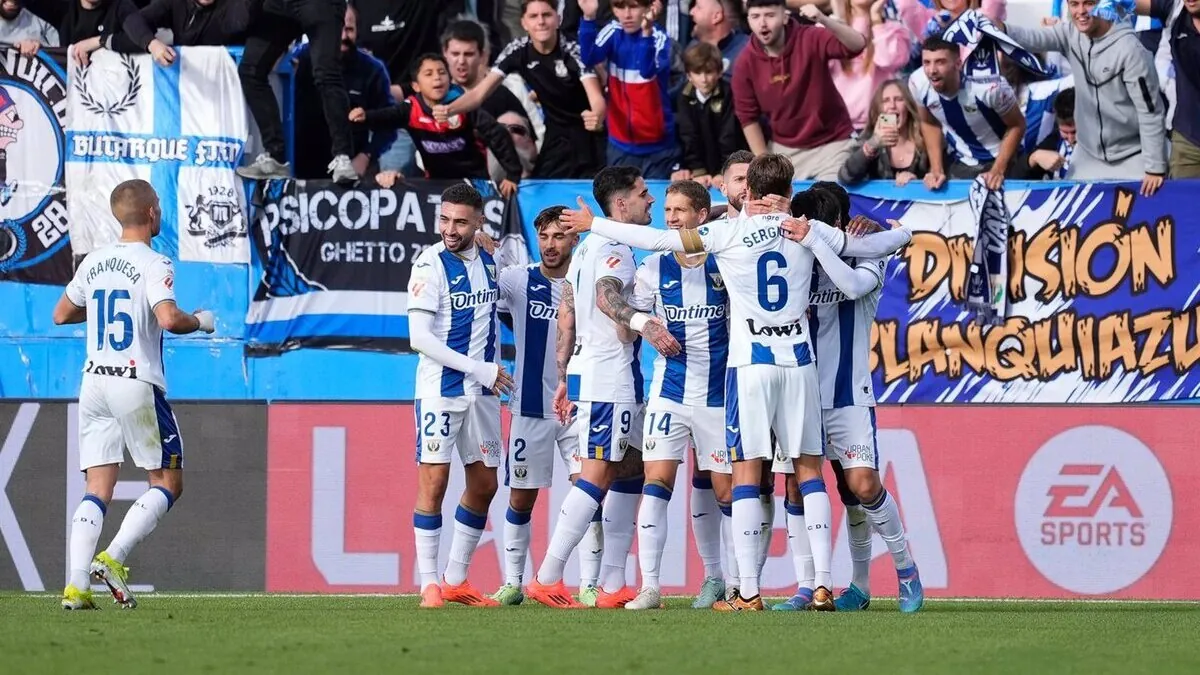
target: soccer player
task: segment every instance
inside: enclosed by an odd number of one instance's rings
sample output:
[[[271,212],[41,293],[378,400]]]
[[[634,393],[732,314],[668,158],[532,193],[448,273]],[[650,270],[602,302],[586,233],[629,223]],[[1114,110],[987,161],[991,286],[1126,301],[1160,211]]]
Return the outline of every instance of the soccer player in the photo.
[[[497,274],[494,258],[476,245],[475,235],[483,223],[483,201],[478,191],[464,182],[443,190],[438,220],[442,242],[427,249],[415,260],[408,288],[408,310],[411,346],[420,354],[417,368],[415,404],[418,474],[417,498],[413,521],[421,589],[421,608],[443,607],[445,601],[477,606],[497,606],[498,602],[479,593],[467,580],[467,569],[486,524],[487,511],[497,488],[496,469],[499,464],[501,448],[499,393],[512,393],[513,379],[498,363]],[[455,452],[461,457],[467,484],[456,512],[448,564],[439,587],[437,570],[442,521],[442,504],[449,476],[450,462]]]
[[[87,357],[79,395],[78,420],[80,469],[85,473],[86,493],[72,517],[69,545],[69,582],[60,601],[63,609],[95,609],[90,580],[93,574],[104,582],[120,606],[133,609],[137,603],[127,584],[128,569],[124,564],[133,548],[150,534],[182,493],[183,446],[177,421],[165,397],[166,387],[162,351],[163,330],[176,334],[214,333],[214,315],[206,310],[188,314],[178,308],[173,288],[174,270],[171,260],[151,249],[151,239],[160,233],[162,210],[153,187],[143,179],[121,182],[110,195],[110,208],[123,229],[119,241],[87,254],[54,309],[53,320],[58,325],[87,322]],[[137,466],[148,471],[150,488],[133,504],[108,548],[93,558],[126,447]]]
[[[511,489],[504,530],[505,552],[505,584],[491,597],[502,605],[517,605],[523,601],[522,583],[529,548],[531,515],[540,489],[551,487],[555,457],[561,458],[573,483],[579,474],[578,431],[575,420],[563,427],[556,418],[552,403],[558,380],[553,350],[557,340],[558,309],[566,283],[565,278],[572,251],[579,237],[567,233],[557,221],[565,207],[555,205],[540,212],[534,222],[541,258],[541,263],[504,269],[499,276],[500,296],[511,312],[516,346],[516,385],[509,402],[512,419],[506,467],[506,483]],[[601,513],[598,509],[579,546],[581,585],[580,596],[582,603],[594,605],[600,568],[602,545]]]
[[[626,605],[627,610],[653,609],[661,607],[659,570],[667,533],[667,510],[678,468],[690,447],[695,447],[695,468],[709,480],[693,487],[714,492],[717,501],[729,503],[732,474],[724,444],[724,376],[728,345],[728,295],[714,260],[705,254],[657,253],[646,258],[638,268],[632,304],[640,310],[653,311],[683,348],[677,355],[656,357],[644,428],[645,485],[638,515],[638,554],[643,583],[637,597]],[[683,179],[667,186],[665,209],[667,228],[695,230],[706,218],[711,205],[708,189],[695,181]],[[693,525],[706,518],[717,524],[716,534],[698,548],[705,567],[705,582],[697,602],[709,596],[708,607],[724,597],[719,544],[719,517],[714,509],[710,514],[692,511]]]
[[[813,237],[807,243],[820,263],[811,294],[810,334],[815,336],[815,350],[820,382],[827,453],[835,464],[842,501],[846,508],[853,569],[852,584],[835,600],[838,611],[865,610],[869,605],[870,538],[872,529],[881,536],[892,555],[899,581],[900,610],[905,613],[918,611],[923,604],[923,590],[915,564],[909,552],[900,513],[879,479],[873,392],[870,371],[870,333],[882,292],[887,257],[841,257],[822,240]],[[850,222],[850,199],[842,187],[834,183],[820,183],[793,199],[792,215],[807,215],[843,228]],[[775,609],[804,609],[805,600],[812,597],[811,579],[798,570],[799,588],[794,597]],[[802,527],[806,517],[791,489],[795,483],[789,482],[789,525],[795,518]],[[804,552],[792,551],[799,563]]]
[[[554,403],[562,421],[567,421],[572,403],[578,408],[579,442],[583,446],[581,474],[564,501],[546,555],[534,581],[526,589],[530,598],[554,608],[581,607],[564,589],[561,572],[570,553],[581,540],[598,507],[604,502],[604,546],[601,587],[596,607],[621,608],[637,594],[625,587],[624,565],[633,541],[635,513],[642,486],[640,444],[643,382],[638,355],[640,347],[639,331],[663,354],[678,354],[679,346],[662,322],[637,311],[629,303],[636,272],[631,248],[595,234],[579,244],[568,269],[568,283],[559,312],[559,331],[556,349],[559,377]],[[593,183],[593,195],[605,214],[640,228],[650,223],[651,197],[638,169],[631,167],[608,167],[598,172]]]
[[[740,577],[739,595],[713,607],[720,611],[762,611],[757,569],[763,513],[760,495],[762,460],[773,456],[771,437],[773,431],[786,457],[792,459],[802,487],[814,554],[828,560],[830,556],[830,506],[821,475],[822,454],[819,387],[805,320],[814,258],[810,250],[781,237],[786,213],[740,218],[720,226],[704,226],[694,230],[655,231],[596,218],[580,199],[580,210],[563,212],[563,221],[575,232],[585,231],[644,249],[713,254],[730,298],[730,339],[726,391],[726,443],[733,460],[733,512],[735,547]],[[750,199],[771,195],[791,195],[792,163],[780,155],[763,154],[751,163],[746,177]],[[846,240],[844,233],[812,220],[805,235],[832,239],[838,248],[855,251],[893,250],[912,237],[904,230],[876,234],[856,242]],[[823,610],[834,610],[828,570],[819,579],[812,607]]]

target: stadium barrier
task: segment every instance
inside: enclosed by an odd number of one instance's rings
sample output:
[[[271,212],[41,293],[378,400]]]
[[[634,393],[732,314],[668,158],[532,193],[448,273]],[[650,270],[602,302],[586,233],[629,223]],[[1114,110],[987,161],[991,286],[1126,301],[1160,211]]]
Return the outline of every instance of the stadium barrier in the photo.
[[[1183,528],[1200,517],[1200,502],[1185,496],[1200,474],[1192,459],[1194,439],[1200,432],[1200,409],[1190,406],[1064,406],[884,406],[878,414],[882,480],[898,501],[927,593],[935,597],[979,597],[1200,599],[1200,588],[1189,581],[1200,546]],[[186,447],[187,489],[183,499],[133,556],[134,579],[143,589],[345,593],[410,593],[418,590],[411,527],[415,479],[413,409],[408,404],[239,403],[175,405]],[[74,455],[74,403],[4,402],[0,404],[0,539],[0,590],[56,591],[65,576],[66,530],[84,485]],[[693,593],[705,576],[689,530],[690,467],[680,469],[670,507],[662,581],[666,593]],[[503,583],[503,525],[508,489],[501,485],[472,566],[472,582],[487,590]],[[781,493],[777,493],[773,542],[762,580],[767,593],[786,595],[794,582]],[[554,519],[570,485],[562,474],[535,509],[527,580],[544,554]],[[101,538],[105,542],[116,532],[127,505],[147,487],[139,471],[126,465]],[[871,593],[883,597],[895,594],[895,578],[884,542],[875,537]],[[850,566],[842,509],[834,508],[834,584],[847,585]],[[462,490],[462,472],[452,469],[449,496]],[[574,559],[566,567],[567,584],[578,584],[578,567]],[[628,583],[636,583],[636,547],[627,564]],[[450,520],[457,500],[448,496],[442,515]],[[448,555],[451,528],[443,529],[442,559]]]

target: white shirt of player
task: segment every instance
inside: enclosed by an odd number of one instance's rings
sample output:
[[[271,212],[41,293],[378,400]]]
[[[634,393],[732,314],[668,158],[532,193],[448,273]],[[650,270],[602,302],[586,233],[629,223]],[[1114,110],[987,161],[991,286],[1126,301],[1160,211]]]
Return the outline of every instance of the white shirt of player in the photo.
[[[576,323],[576,348],[568,366],[568,397],[573,401],[616,403],[642,403],[644,383],[638,356],[641,340],[626,344],[619,339],[616,324],[596,307],[596,282],[605,276],[620,280],[623,295],[628,297],[632,291],[636,269],[632,250],[627,246],[595,234],[589,234],[575,250],[568,269],[567,280],[573,287]]]
[[[496,362],[499,342],[497,314],[498,291],[495,260],[486,251],[476,248],[464,258],[449,251],[440,242],[422,252],[414,262],[408,290],[408,306],[410,310],[423,310],[433,314],[432,332],[451,349],[479,361]],[[492,394],[473,378],[459,371],[445,367],[422,354],[418,360],[415,399],[466,396]]]
[[[117,242],[96,250],[86,256],[66,289],[66,295],[73,304],[87,309],[87,360],[83,371],[88,374],[112,376],[140,380],[166,391],[162,354],[163,332],[154,313],[154,307],[165,301],[174,301],[174,269],[171,260],[142,243]]]
[[[779,213],[751,217],[744,214],[734,219],[711,225],[703,225],[695,231],[704,250],[714,255],[728,294],[730,305],[730,339],[728,368],[757,364],[773,364],[783,366],[805,366],[813,361],[806,317],[815,257],[808,248],[782,237],[780,223],[790,216]],[[686,244],[693,231],[684,230],[681,234]]]
[[[501,299],[506,303],[513,319],[513,332],[517,347],[515,381],[515,387],[509,402],[509,408],[516,416],[552,419],[556,416],[553,411],[553,395],[558,383],[557,365],[555,355],[557,332],[557,310],[566,280],[545,277],[539,264],[535,263],[526,266],[508,267],[500,273],[499,286]]]
[[[689,406],[724,407],[726,365],[728,354],[728,297],[723,280],[713,256],[707,256],[701,265],[690,267],[682,266],[674,253],[660,252],[647,257],[637,270],[634,294],[631,304],[646,311],[653,309],[654,314],[663,320],[669,332],[683,348],[678,355],[667,358],[660,354],[655,359],[650,396]]]
[[[809,319],[810,332],[813,337],[820,385],[822,406],[825,410],[853,406],[875,406],[869,361],[871,329],[881,297],[886,264],[885,258],[859,259],[843,258],[850,267],[868,271],[878,279],[875,289],[858,299],[849,299],[834,283],[819,265],[813,275]]]
[[[927,108],[932,116],[941,123],[950,150],[967,166],[976,166],[994,161],[999,152],[1007,126],[1001,117],[1019,105],[1018,97],[1007,82],[1001,78],[982,80],[963,78],[958,93],[953,97],[947,98],[936,92],[922,69],[918,69],[910,76],[909,87],[917,105]]]

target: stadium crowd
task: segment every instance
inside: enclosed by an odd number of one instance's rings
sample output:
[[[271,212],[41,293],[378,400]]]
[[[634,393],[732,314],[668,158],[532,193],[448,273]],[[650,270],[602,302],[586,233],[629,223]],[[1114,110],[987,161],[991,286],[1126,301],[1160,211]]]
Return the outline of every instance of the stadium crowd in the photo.
[[[180,45],[245,45],[240,70],[246,100],[261,133],[264,151],[240,172],[247,177],[371,179],[386,188],[404,176],[492,178],[506,195],[524,178],[589,178],[602,166],[636,165],[648,179],[684,179],[719,186],[721,164],[733,151],[776,152],[791,158],[798,179],[837,180],[845,184],[884,179],[903,185],[917,178],[932,190],[950,178],[980,176],[997,188],[1005,177],[1141,180],[1148,195],[1167,177],[1200,177],[1200,4],[1192,0],[1102,0],[1100,9],[1119,7],[1147,20],[1101,20],[1096,0],[1064,0],[1065,19],[1037,27],[1005,25],[1006,0],[447,0],[3,0],[0,4],[0,40],[31,54],[41,47],[73,45],[80,64],[98,49],[151,54],[159,64],[170,64]],[[295,66],[297,144],[294,167],[286,162],[284,127],[269,76],[283,57]],[[985,40],[1003,30],[1022,50],[996,49],[999,78],[976,77],[971,39],[953,39],[984,27]]]

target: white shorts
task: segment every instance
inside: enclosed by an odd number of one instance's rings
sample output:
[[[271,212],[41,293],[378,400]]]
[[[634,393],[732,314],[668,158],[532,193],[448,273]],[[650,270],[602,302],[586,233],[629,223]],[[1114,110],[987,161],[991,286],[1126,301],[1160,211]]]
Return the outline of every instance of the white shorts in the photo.
[[[698,470],[730,474],[732,470],[724,440],[724,407],[690,406],[658,398],[651,401],[645,412],[643,459],[647,461],[683,461],[690,448],[694,448]]]
[[[499,467],[501,453],[500,402],[497,396],[468,395],[459,397],[444,397],[420,399],[415,403],[416,433],[416,458],[418,463],[435,464],[448,464],[457,452],[464,466],[480,461],[490,468]]]
[[[611,462],[620,462],[629,448],[641,449],[644,405],[637,403],[610,403],[578,401],[577,406],[577,419],[579,444],[583,450],[580,454],[582,458],[603,460]]]
[[[183,468],[183,447],[176,418],[161,390],[153,385],[137,380],[101,375],[83,374],[78,409],[80,469],[122,463],[126,447],[136,466],[147,470]]]
[[[844,469],[863,468],[878,470],[877,430],[875,411],[874,407],[858,406],[841,407],[823,410],[823,420],[826,454],[830,460],[838,461]],[[772,470],[776,473],[793,474],[792,462],[780,457],[778,450]]]
[[[765,363],[726,369],[726,443],[732,461],[751,459],[770,460],[778,454],[787,459],[793,459],[802,455],[822,456],[821,409],[817,371],[814,364],[789,368]],[[775,452],[771,436],[773,430],[779,445],[779,453]]]
[[[546,488],[551,487],[556,457],[561,459],[569,476],[581,472],[581,461],[578,450],[578,420],[573,420],[569,426],[562,426],[557,419],[514,416],[511,421],[506,468],[505,484],[511,488],[528,489]]]

